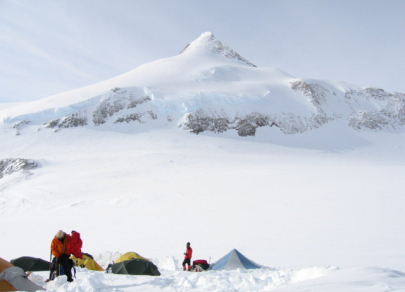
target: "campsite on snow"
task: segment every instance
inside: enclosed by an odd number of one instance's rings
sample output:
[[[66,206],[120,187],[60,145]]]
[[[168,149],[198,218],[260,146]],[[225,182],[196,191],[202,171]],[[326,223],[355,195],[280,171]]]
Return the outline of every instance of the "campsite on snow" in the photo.
[[[31,102],[14,104],[0,104],[0,210],[1,218],[0,291],[14,288],[35,291],[39,287],[47,291],[376,291],[405,291],[405,227],[404,222],[405,190],[405,94],[340,82],[295,77],[278,69],[257,67],[207,32],[182,49],[179,55],[145,64],[129,72],[105,81]],[[62,244],[74,229],[81,235],[83,259],[73,256],[76,273],[71,282],[63,275],[49,281],[50,247],[55,237]],[[193,268],[189,271],[182,266],[187,242],[191,242]]]

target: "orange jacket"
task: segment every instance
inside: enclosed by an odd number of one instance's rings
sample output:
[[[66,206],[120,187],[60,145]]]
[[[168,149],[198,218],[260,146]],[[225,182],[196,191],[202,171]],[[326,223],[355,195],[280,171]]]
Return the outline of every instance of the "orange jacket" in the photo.
[[[192,257],[192,251],[193,251],[191,247],[188,247],[185,254],[185,259],[191,259]]]
[[[58,258],[63,254],[67,254],[67,247],[70,239],[70,235],[66,234],[65,233],[65,237],[63,243],[55,236],[51,244],[51,250],[54,257]]]

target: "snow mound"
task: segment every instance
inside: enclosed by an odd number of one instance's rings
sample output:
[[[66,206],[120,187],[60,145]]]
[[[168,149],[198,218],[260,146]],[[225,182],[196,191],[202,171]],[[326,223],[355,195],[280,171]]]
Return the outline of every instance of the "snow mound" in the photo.
[[[96,291],[101,292],[120,291],[122,290],[113,289],[108,285],[103,282],[105,278],[103,273],[89,273],[81,280],[77,280],[71,283],[67,282],[67,278],[65,276],[61,276],[50,282],[46,286],[46,291],[55,292],[66,292],[70,291],[79,292],[91,292]]]
[[[179,270],[181,266],[179,260],[172,256],[165,256],[167,257],[162,257],[154,259],[153,258],[153,263],[158,267],[159,271],[164,270],[170,271],[174,271]]]
[[[102,267],[105,269],[110,264],[115,263],[115,261],[124,253],[118,252],[114,252],[106,251],[106,252],[93,255],[94,260]]]

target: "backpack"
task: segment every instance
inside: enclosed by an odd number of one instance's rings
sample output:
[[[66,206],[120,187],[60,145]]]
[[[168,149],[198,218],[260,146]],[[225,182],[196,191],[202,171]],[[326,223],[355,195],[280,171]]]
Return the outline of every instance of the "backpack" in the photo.
[[[193,268],[196,271],[200,272],[209,270],[210,266],[206,260],[197,260],[193,261]]]

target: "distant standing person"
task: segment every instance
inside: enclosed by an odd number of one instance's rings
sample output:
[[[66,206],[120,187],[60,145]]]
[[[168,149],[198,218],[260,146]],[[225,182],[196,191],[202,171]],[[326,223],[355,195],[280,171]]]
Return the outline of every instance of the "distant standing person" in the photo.
[[[185,258],[182,265],[183,265],[183,269],[185,272],[186,268],[186,264],[188,264],[188,269],[186,270],[190,271],[191,269],[191,263],[192,253],[193,251],[191,247],[190,246],[190,242],[188,242],[186,246],[186,252],[184,253],[185,257]]]

